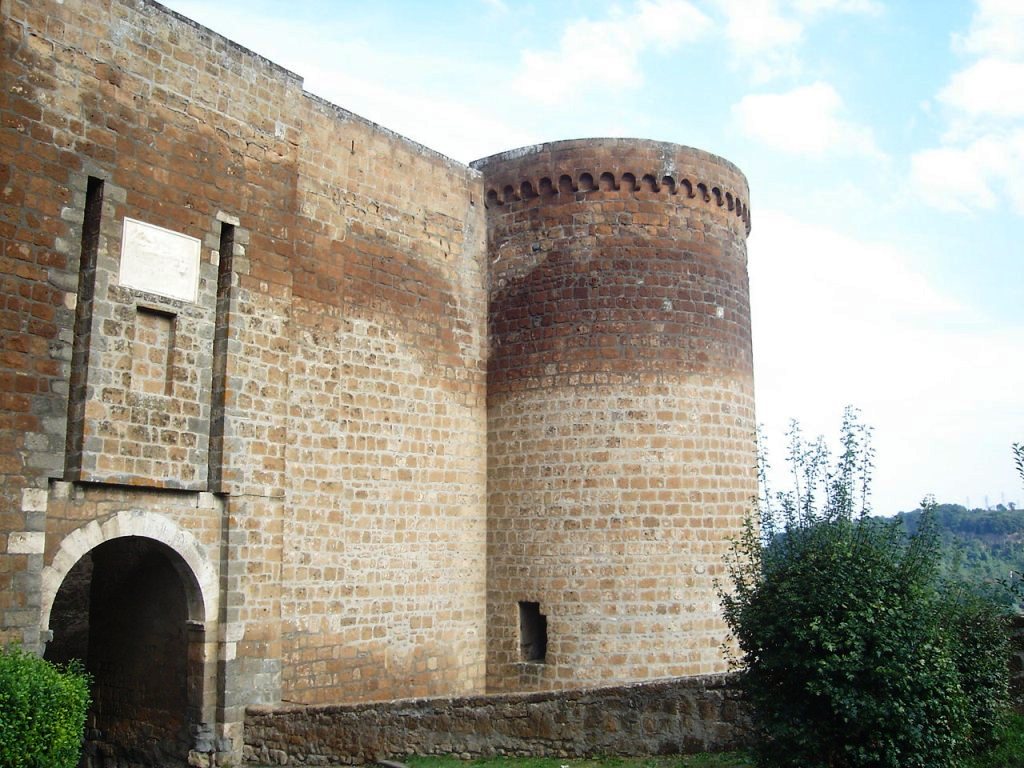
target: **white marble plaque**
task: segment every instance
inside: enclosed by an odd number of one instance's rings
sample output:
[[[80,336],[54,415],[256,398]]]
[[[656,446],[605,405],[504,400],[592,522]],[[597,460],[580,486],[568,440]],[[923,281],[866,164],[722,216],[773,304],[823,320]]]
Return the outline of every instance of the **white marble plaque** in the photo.
[[[199,239],[126,217],[124,223],[119,279],[121,285],[171,298],[195,303],[197,297],[201,244]]]

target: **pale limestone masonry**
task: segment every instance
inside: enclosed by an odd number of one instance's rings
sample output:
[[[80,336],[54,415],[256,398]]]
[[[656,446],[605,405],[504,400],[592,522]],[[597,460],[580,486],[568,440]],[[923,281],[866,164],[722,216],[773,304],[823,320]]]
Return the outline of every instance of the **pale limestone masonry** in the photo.
[[[150,764],[223,763],[240,758],[246,709],[581,688],[722,672],[724,629],[712,585],[754,492],[754,416],[745,240],[750,224],[746,180],[729,162],[695,149],[645,140],[595,139],[528,147],[465,166],[307,93],[298,76],[149,0],[3,0],[0,97],[0,642],[16,641],[56,659],[84,658],[97,680],[88,748],[94,764],[130,758]]]

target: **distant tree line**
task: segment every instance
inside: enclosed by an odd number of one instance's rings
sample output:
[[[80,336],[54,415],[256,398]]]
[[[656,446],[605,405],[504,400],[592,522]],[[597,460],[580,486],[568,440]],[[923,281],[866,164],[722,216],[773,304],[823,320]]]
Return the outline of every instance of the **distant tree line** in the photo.
[[[969,509],[959,504],[935,504],[929,511],[937,529],[942,551],[942,559],[948,576],[964,583],[977,592],[986,594],[1004,605],[1011,606],[1019,610],[1024,609],[1024,597],[1021,593],[1024,574],[1024,510],[1010,508],[1000,505],[992,509]],[[908,536],[913,536],[918,530],[924,512],[921,508],[908,512],[901,512],[894,517],[902,523]]]

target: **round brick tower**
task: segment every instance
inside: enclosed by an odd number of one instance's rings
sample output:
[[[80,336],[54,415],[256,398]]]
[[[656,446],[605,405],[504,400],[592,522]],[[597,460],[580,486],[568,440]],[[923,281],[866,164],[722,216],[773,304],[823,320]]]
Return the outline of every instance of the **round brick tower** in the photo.
[[[725,671],[720,648],[726,634],[714,588],[730,538],[736,534],[756,492],[753,383],[746,244],[749,222],[747,181],[737,168],[719,157],[678,145],[639,140],[599,139],[558,142],[511,151],[473,163],[484,175],[487,200],[490,285],[488,388],[488,690],[549,689]]]

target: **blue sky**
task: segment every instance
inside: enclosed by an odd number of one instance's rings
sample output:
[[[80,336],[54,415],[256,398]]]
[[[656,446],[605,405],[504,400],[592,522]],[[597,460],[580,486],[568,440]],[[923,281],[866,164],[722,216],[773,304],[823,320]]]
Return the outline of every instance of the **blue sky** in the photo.
[[[406,2],[171,0],[165,4],[305,77],[305,89],[463,162],[542,141],[593,136],[631,136],[677,142],[720,154],[737,164],[748,176],[753,229],[749,241],[758,419],[767,429],[770,449],[780,464],[787,421],[798,417],[807,433],[835,436],[844,405],[855,405],[874,429],[876,457],[874,507],[882,514],[913,508],[924,495],[974,506],[1024,500],[1024,489],[1013,469],[1010,444],[1024,441],[1024,17],[1022,0],[651,0],[531,2],[476,0]]]

